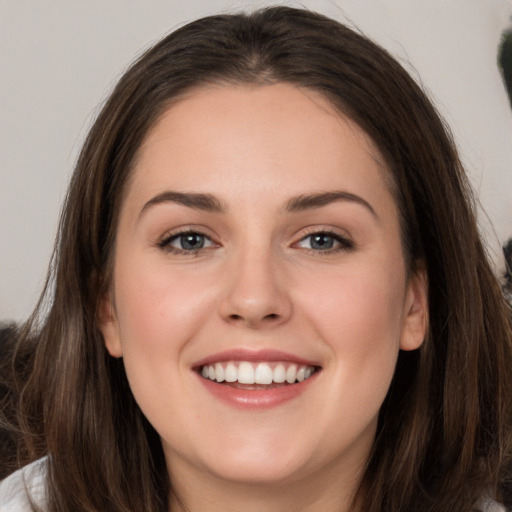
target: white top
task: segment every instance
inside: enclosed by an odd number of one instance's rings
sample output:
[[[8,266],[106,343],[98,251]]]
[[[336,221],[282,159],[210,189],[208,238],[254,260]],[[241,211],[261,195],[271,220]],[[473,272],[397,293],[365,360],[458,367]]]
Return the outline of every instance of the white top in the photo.
[[[12,474],[0,482],[0,512],[29,512],[33,510],[31,502],[37,507],[44,511],[46,507],[45,479],[46,475],[46,458],[42,458],[26,466]]]
[[[31,501],[44,512],[46,508],[45,486],[46,464],[46,458],[42,458],[28,465],[12,474],[4,480],[0,482],[0,512],[30,512],[33,510],[30,504]],[[506,508],[492,500],[482,500],[480,505],[483,512],[506,512]]]

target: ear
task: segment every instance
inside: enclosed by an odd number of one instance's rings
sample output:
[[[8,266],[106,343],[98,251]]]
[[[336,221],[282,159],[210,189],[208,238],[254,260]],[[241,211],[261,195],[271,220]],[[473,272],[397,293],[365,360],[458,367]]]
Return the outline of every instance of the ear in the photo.
[[[426,336],[428,325],[428,281],[425,269],[419,269],[410,277],[407,286],[404,311],[405,313],[400,345],[400,349],[407,351],[415,350],[421,346]]]
[[[122,357],[123,354],[118,322],[116,316],[112,298],[110,293],[108,292],[101,298],[97,312],[97,320],[98,326],[103,336],[105,345],[110,355],[117,358]]]

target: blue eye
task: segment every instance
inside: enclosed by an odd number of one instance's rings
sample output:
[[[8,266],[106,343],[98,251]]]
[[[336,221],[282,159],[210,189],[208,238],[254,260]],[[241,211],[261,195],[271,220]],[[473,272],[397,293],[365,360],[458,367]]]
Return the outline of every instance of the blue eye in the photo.
[[[353,243],[339,235],[326,232],[317,232],[309,235],[300,240],[298,244],[299,247],[318,252],[331,252],[339,250],[347,250],[353,248]]]
[[[170,252],[179,253],[196,253],[201,250],[215,245],[206,235],[196,232],[191,231],[189,232],[184,232],[175,234],[162,240],[158,245],[162,248]]]
[[[170,244],[171,246],[176,247],[183,250],[190,251],[197,250],[203,248],[205,244],[205,236],[198,233],[187,233],[177,236]]]
[[[320,233],[318,234],[310,235],[310,245],[312,249],[319,250],[328,250],[334,248],[335,241],[333,237],[326,234]]]

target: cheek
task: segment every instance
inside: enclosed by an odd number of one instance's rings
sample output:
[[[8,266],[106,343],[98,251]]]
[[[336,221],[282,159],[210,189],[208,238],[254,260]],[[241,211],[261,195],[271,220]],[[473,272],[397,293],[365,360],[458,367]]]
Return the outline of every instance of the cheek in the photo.
[[[391,341],[398,346],[403,318],[404,295],[403,274],[391,272],[389,267],[383,272],[379,272],[375,269],[350,267],[350,269],[334,272],[314,281],[314,286],[310,286],[301,293],[301,300],[304,305],[303,310],[309,313],[314,323],[324,335],[323,337],[337,347],[365,351],[379,346],[381,342]]]
[[[396,286],[404,279],[386,273],[370,272],[367,267],[364,272],[358,272],[354,269],[346,274],[342,273],[325,280],[322,292],[316,287],[316,292],[303,295],[303,311],[307,312],[310,324],[315,327],[317,334],[328,346],[332,354],[333,366],[339,385],[332,389],[332,393],[340,395],[350,390],[355,401],[360,400],[362,406],[371,402],[373,409],[378,408],[386,394],[393,375],[400,344],[403,319],[403,291],[401,286]]]
[[[121,338],[124,352],[131,349],[140,350],[150,356],[156,352],[164,351],[172,347],[174,351],[183,342],[193,335],[203,316],[211,311],[212,297],[212,288],[205,286],[201,276],[188,273],[184,274],[163,265],[141,261],[140,264],[118,265],[119,271],[116,276],[116,310],[119,321]]]
[[[138,262],[133,258],[129,263],[118,258],[115,277],[116,311],[124,364],[132,392],[137,402],[152,424],[162,430],[168,415],[180,409],[189,397],[182,377],[191,370],[184,364],[183,353],[190,340],[194,338],[212,309],[212,287],[204,287],[204,280],[198,275],[185,274],[153,261],[148,265],[142,257]]]

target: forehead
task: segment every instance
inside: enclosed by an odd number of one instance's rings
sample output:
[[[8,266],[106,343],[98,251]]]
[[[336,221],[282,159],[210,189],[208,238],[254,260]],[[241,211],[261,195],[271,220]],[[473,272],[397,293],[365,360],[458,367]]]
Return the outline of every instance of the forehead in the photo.
[[[293,181],[299,189],[301,184],[310,186],[315,183],[321,188],[323,179],[328,177],[329,170],[356,170],[361,177],[377,170],[380,180],[389,186],[390,174],[380,153],[366,133],[337,110],[320,93],[288,84],[277,83],[272,85],[212,86],[193,90],[166,109],[148,133],[135,158],[130,189],[137,190],[159,180],[157,175],[164,179],[164,168],[168,179],[172,178],[176,186],[188,188],[229,181],[234,185],[250,179],[254,188],[258,181],[272,180],[276,185],[282,181]]]

